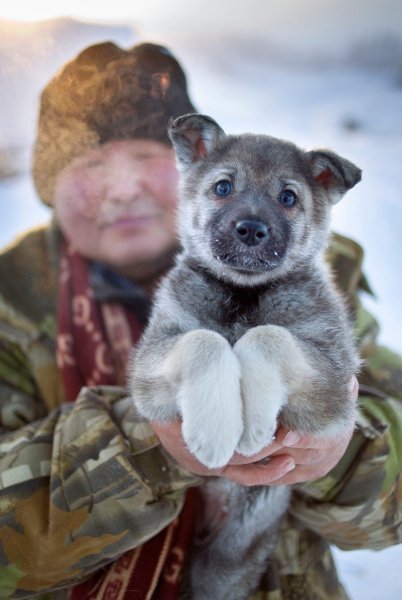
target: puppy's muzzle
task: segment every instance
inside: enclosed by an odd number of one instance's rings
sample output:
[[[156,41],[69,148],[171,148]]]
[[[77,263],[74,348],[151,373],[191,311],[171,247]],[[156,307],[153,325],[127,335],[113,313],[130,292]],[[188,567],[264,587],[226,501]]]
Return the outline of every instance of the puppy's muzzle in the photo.
[[[263,222],[259,220],[246,219],[237,222],[235,226],[236,234],[237,237],[240,241],[248,246],[256,246],[268,240],[270,236],[270,228]]]

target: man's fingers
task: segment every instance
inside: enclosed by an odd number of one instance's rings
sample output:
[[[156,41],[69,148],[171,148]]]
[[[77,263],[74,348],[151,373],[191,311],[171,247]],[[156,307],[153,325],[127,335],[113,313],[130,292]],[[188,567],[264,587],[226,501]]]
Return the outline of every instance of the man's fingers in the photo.
[[[304,466],[298,465],[291,471],[286,473],[271,483],[271,485],[291,485],[319,479],[326,476],[332,469],[335,465],[331,463],[326,465],[325,469],[321,463],[316,465],[308,465]]]
[[[353,376],[350,381],[349,385],[352,392],[352,396],[356,401],[358,397],[359,387],[359,386],[357,378],[354,376]]]
[[[295,432],[289,432],[284,438],[282,442],[282,449],[287,450],[291,448],[303,449],[330,450],[331,448],[335,448],[343,444],[348,443],[355,429],[355,423],[351,423],[347,430],[342,431],[340,435],[335,438],[333,437],[327,437],[327,438],[315,436],[300,436],[296,443],[289,443],[288,438],[289,434]]]
[[[235,452],[230,461],[229,465],[245,465],[249,464],[256,463],[270,456],[282,448],[282,444],[279,440],[275,439],[271,444],[263,448],[261,451],[254,455],[247,457],[239,453]]]
[[[306,449],[300,448],[282,448],[275,456],[287,456],[293,458],[297,466],[298,465],[312,465],[320,463],[327,455],[329,451],[323,451],[320,449],[314,449],[310,448]]]
[[[293,446],[300,439],[300,435],[295,432],[291,432],[283,427],[279,427],[275,435],[274,441],[269,445],[264,447],[261,451],[254,455],[247,457],[236,452],[231,459],[229,464],[234,465],[242,465],[258,463],[265,458],[269,457],[282,450],[286,446]],[[286,443],[283,442],[286,437]]]
[[[273,482],[282,477],[287,473],[295,468],[295,464],[292,458],[285,456],[272,457],[265,465],[261,463],[244,465],[229,465],[223,469],[221,476],[231,480],[242,485],[248,486],[261,485],[269,485]]]
[[[313,450],[322,451],[327,451],[333,448],[335,448],[348,441],[352,435],[354,427],[347,431],[347,433],[336,439],[332,438],[326,438],[312,437],[302,436],[296,445],[290,447],[282,446],[282,451],[290,451],[292,448],[297,449]]]

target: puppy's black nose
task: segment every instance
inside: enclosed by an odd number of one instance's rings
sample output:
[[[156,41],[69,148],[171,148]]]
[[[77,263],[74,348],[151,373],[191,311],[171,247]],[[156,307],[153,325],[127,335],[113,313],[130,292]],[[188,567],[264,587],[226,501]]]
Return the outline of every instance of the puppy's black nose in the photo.
[[[253,220],[244,220],[237,222],[235,226],[237,237],[244,243],[249,246],[257,245],[265,241],[269,238],[269,230],[268,226],[261,221],[257,220]]]

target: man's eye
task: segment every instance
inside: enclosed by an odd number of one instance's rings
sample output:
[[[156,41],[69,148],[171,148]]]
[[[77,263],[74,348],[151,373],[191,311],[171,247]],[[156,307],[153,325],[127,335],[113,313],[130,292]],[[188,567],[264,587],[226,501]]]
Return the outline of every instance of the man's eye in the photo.
[[[281,194],[279,198],[279,202],[286,208],[290,208],[294,207],[297,202],[297,197],[295,193],[291,190],[284,190]]]
[[[232,189],[232,185],[230,181],[226,180],[219,180],[215,185],[215,192],[217,196],[221,197],[225,197],[229,195],[231,193]]]

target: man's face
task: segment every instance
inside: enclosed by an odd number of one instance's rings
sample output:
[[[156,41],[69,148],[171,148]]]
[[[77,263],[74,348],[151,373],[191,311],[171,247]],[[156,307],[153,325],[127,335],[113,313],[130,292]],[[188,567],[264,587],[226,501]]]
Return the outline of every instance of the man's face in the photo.
[[[173,150],[159,142],[147,140],[124,140],[110,142],[75,159],[59,175],[56,183],[54,206],[57,220],[65,236],[84,257],[100,261],[125,274],[135,276],[152,275],[159,265],[163,265],[164,257],[172,252],[177,245],[176,216],[178,176],[175,165]]]

